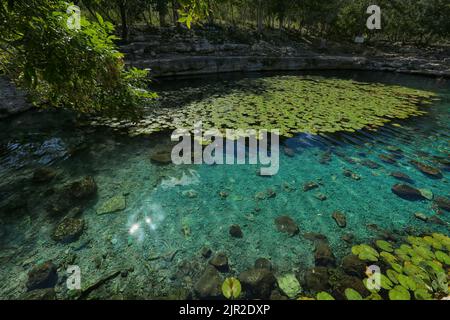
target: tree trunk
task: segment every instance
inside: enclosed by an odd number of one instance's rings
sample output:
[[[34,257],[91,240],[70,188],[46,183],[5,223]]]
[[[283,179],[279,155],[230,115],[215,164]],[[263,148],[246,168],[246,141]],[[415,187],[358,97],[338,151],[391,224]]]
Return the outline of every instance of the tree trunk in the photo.
[[[120,15],[121,17],[122,41],[127,41],[128,39],[128,33],[129,33],[127,21],[126,1],[126,0],[119,2]]]
[[[263,15],[262,0],[258,0],[257,3],[257,29],[259,33],[262,33],[263,29]]]

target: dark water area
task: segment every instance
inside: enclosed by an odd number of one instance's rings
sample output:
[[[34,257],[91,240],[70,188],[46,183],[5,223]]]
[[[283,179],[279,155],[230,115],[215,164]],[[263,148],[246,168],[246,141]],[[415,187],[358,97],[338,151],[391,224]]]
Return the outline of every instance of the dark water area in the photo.
[[[449,235],[450,213],[436,205],[436,197],[450,198],[450,84],[448,80],[388,73],[329,71],[309,75],[399,85],[436,92],[441,99],[424,108],[426,115],[397,121],[373,131],[363,130],[353,133],[314,135],[301,133],[282,142],[279,173],[271,178],[257,175],[258,165],[191,165],[179,166],[151,161],[151,154],[170,143],[169,135],[165,133],[134,137],[112,129],[81,124],[69,112],[33,111],[0,122],[0,299],[18,298],[28,290],[30,269],[37,264],[52,260],[58,268],[58,280],[55,288],[58,298],[67,299],[71,297],[65,285],[66,268],[70,265],[80,266],[83,283],[91,284],[119,270],[120,274],[92,293],[91,298],[190,298],[212,254],[225,253],[229,265],[219,277],[237,276],[254,265],[257,259],[264,258],[271,262],[275,275],[294,274],[300,279],[317,264],[317,240],[326,237],[326,245],[332,252],[333,264],[339,268],[342,258],[349,254],[353,245],[378,239],[398,240],[405,236],[434,232]],[[158,92],[177,91],[183,100],[183,89],[224,81],[231,82],[250,77],[270,77],[269,72],[155,80],[153,86]],[[400,197],[391,190],[394,184],[405,183],[421,191],[427,196],[414,201]],[[281,216],[289,216],[299,229],[293,236],[279,231],[276,220]],[[417,168],[417,161],[438,170],[440,175],[425,174]],[[346,227],[339,226],[334,217],[336,212],[343,213]],[[316,289],[301,281],[303,293],[315,293]],[[230,232],[232,225],[238,225],[242,233]],[[289,71],[288,75],[305,75]],[[427,221],[417,218],[419,212]]]

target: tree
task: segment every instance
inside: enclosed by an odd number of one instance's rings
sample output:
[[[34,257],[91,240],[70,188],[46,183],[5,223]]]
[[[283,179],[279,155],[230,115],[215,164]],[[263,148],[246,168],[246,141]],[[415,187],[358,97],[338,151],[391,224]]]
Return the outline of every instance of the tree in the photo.
[[[25,0],[11,1],[1,0],[0,8],[0,44],[4,52],[0,59],[0,68],[20,85],[28,89],[35,105],[71,108],[80,112],[101,113],[113,116],[128,117],[138,117],[142,106],[155,95],[145,91],[147,72],[139,69],[125,70],[121,52],[117,51],[114,41],[118,38],[112,35],[114,28],[112,24],[104,21],[100,14],[96,15],[96,21],[90,21],[81,15],[81,26],[79,30],[71,27],[67,22],[70,16],[66,11],[68,4],[60,0]]]

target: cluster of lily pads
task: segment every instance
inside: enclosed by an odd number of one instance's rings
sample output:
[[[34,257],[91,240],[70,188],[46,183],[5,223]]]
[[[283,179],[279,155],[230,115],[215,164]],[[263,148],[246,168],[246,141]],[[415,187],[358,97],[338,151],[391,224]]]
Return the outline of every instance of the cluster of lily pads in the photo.
[[[368,297],[364,297],[353,289],[349,288],[344,291],[348,300],[380,300],[384,299],[397,300],[431,300],[448,298],[450,293],[449,283],[450,279],[450,238],[444,234],[432,233],[434,234],[421,237],[408,236],[406,242],[395,248],[392,243],[382,240],[375,241],[376,248],[366,244],[357,245],[352,248],[352,253],[358,256],[361,260],[378,265],[385,271],[380,276],[380,290],[374,289],[368,285],[369,278],[363,279],[364,283],[371,293]],[[328,292],[321,292],[316,295],[316,300],[335,300]]]
[[[198,88],[182,89],[182,97],[178,91],[175,105],[169,101],[174,94],[168,95],[147,113],[144,119],[129,128],[131,135],[148,134],[160,131],[179,128],[192,129],[195,123],[202,121],[204,129],[279,129],[282,136],[290,137],[299,132],[315,134],[343,131],[352,132],[362,129],[375,129],[395,119],[403,119],[424,114],[420,107],[430,103],[434,98],[434,93],[400,86],[358,82],[350,80],[298,77],[300,76],[279,76],[254,79],[245,79],[227,84],[217,83],[207,85],[199,92]],[[194,99],[189,99],[189,90],[194,90],[199,96]]]

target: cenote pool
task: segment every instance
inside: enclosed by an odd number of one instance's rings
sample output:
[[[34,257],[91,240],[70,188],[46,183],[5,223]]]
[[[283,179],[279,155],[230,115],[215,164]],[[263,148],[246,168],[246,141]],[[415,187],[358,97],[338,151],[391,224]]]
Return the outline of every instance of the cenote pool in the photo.
[[[395,246],[404,242],[406,237],[435,233],[449,235],[450,105],[450,84],[448,80],[387,73],[349,72],[308,73],[308,86],[299,85],[298,90],[312,91],[317,82],[340,80],[384,84],[373,92],[360,88],[366,95],[358,93],[326,102],[347,114],[354,112],[346,103],[353,101],[361,117],[355,128],[344,123],[354,123],[338,113],[315,123],[314,100],[324,92],[321,88],[312,99],[308,123],[288,117],[272,122],[271,111],[264,114],[264,121],[281,128],[286,137],[281,139],[279,174],[269,177],[257,175],[259,165],[174,165],[164,160],[163,151],[168,149],[172,122],[183,117],[183,111],[161,122],[162,130],[157,131],[147,116],[137,126],[118,121],[110,126],[91,125],[91,120],[56,111],[29,112],[0,122],[0,298],[7,299],[47,293],[37,289],[54,287],[58,299],[88,298],[95,299],[222,298],[222,293],[217,287],[227,277],[238,277],[244,285],[246,298],[296,298],[326,291],[338,298],[343,296],[343,289],[350,287],[363,294],[361,265],[347,258],[353,246],[382,239]],[[279,95],[291,95],[283,86],[284,77],[295,78],[304,74],[279,74],[225,75],[192,79],[169,79],[155,81],[154,86],[160,95],[159,107],[206,110],[201,115],[215,123],[212,114],[216,105],[226,103],[223,96],[232,93],[231,105],[251,95],[253,100],[262,98],[261,82],[276,76]],[[436,93],[431,103],[418,107],[410,117],[395,118],[381,109],[371,116],[364,114],[366,98],[386,91],[394,85]],[[80,266],[82,291],[70,290],[66,287],[67,266]],[[379,96],[377,102],[392,103],[392,97]],[[290,289],[284,288],[283,281],[294,282]],[[325,105],[319,111],[323,115],[330,109]],[[290,113],[297,108],[294,99]],[[278,99],[279,106],[288,102]]]

